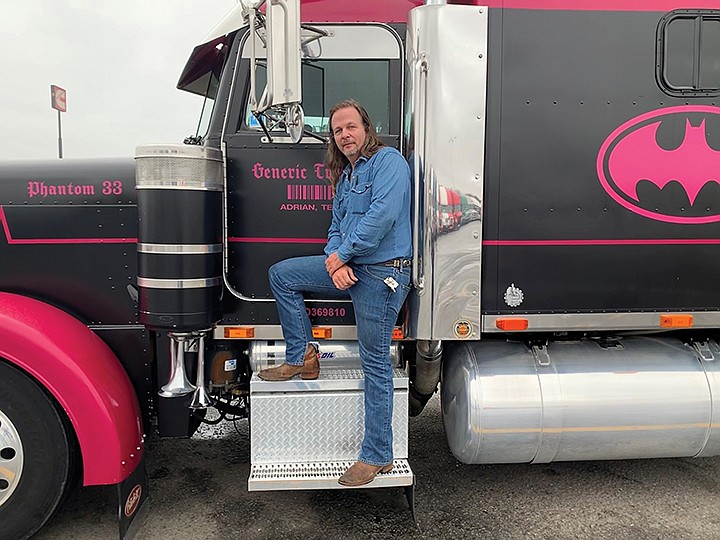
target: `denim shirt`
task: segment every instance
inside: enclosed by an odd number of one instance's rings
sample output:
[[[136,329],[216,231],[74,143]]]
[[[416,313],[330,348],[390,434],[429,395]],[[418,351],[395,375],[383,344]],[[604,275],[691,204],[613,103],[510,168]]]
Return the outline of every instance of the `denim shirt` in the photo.
[[[375,264],[398,258],[409,258],[412,252],[410,217],[410,170],[406,161],[396,149],[384,146],[369,159],[361,156],[356,160],[354,171],[348,163],[338,180],[332,210],[332,220],[328,233],[328,241],[324,251],[328,256],[337,251],[339,259],[344,263]]]

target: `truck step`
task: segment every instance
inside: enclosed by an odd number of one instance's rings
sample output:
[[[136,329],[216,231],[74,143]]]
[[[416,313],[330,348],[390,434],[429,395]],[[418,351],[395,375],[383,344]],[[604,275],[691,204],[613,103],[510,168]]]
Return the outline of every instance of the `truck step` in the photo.
[[[281,463],[297,463],[302,464],[353,461],[358,457],[364,433],[364,372],[359,369],[322,369],[317,380],[292,379],[284,382],[267,382],[253,376],[250,386],[251,405],[250,420],[251,462],[252,466]],[[396,459],[406,459],[408,455],[408,378],[403,370],[394,370],[393,453]]]
[[[337,480],[355,461],[326,461],[324,462],[292,463],[271,463],[252,465],[248,482],[248,491],[301,490],[330,489],[357,489],[340,485]],[[406,487],[414,485],[414,476],[407,459],[395,459],[394,467],[390,472],[378,474],[373,481],[358,488]]]

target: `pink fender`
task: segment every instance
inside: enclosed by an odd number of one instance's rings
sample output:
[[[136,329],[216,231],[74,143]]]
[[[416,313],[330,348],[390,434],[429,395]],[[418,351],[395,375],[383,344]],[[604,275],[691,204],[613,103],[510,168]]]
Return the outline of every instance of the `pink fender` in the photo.
[[[102,340],[84,325],[68,314],[42,302],[18,295],[0,292],[0,356],[30,374],[48,390],[62,407],[73,425],[81,450],[84,469],[84,485],[116,484],[127,478],[140,462],[144,449],[140,408],[136,395],[129,379],[116,356]]]

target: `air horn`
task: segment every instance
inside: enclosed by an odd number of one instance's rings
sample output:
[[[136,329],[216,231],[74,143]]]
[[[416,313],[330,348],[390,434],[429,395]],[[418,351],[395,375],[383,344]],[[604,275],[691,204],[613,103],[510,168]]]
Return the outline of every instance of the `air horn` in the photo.
[[[189,407],[192,409],[205,409],[209,407],[214,403],[206,388],[205,383],[205,334],[201,333],[199,338],[197,374],[195,386],[196,387]]]
[[[159,396],[170,398],[186,395],[194,391],[195,387],[189,381],[186,374],[184,355],[185,343],[188,334],[170,334],[170,343],[171,357],[170,376],[168,382],[161,389]]]

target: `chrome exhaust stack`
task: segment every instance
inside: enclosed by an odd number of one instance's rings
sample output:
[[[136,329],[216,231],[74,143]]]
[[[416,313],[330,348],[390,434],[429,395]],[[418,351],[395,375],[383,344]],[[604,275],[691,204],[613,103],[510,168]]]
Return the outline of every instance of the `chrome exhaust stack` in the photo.
[[[414,376],[410,382],[409,400],[410,412],[410,416],[416,416],[420,414],[429,400],[437,390],[438,384],[440,380],[443,348],[441,341],[421,340],[417,342],[415,371]]]

